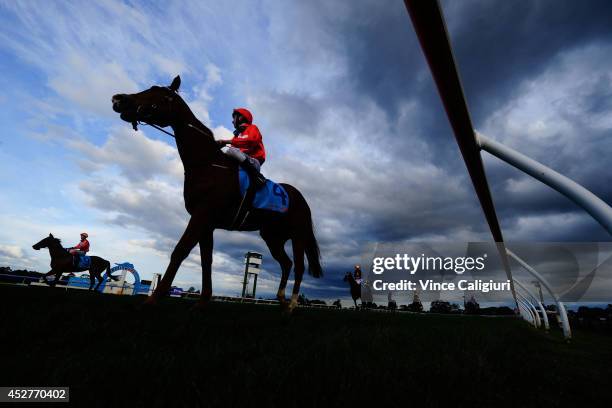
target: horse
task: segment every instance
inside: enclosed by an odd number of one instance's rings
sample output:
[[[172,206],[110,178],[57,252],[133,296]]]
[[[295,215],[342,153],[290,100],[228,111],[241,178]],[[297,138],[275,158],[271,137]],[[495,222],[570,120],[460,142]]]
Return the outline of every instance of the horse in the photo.
[[[349,283],[350,287],[351,296],[355,304],[356,309],[358,307],[357,304],[356,300],[361,298],[361,285],[357,283],[355,279],[352,274],[353,273],[347,272],[342,280]]]
[[[44,281],[53,287],[60,279],[63,272],[81,272],[89,270],[90,274],[90,283],[89,290],[97,291],[100,285],[103,281],[102,272],[105,270],[109,278],[114,279],[110,272],[110,262],[98,256],[90,256],[91,262],[89,268],[82,268],[75,270],[73,263],[73,255],[68,252],[62,245],[60,239],[56,238],[50,233],[48,237],[43,238],[42,240],[32,246],[33,249],[38,250],[42,248],[48,248],[51,259],[51,270],[43,276]],[[46,278],[55,274],[55,281],[49,283]],[[96,277],[99,283],[94,287]]]
[[[150,297],[145,301],[145,305],[155,305],[169,290],[180,265],[188,256],[197,243],[200,247],[202,275],[202,289],[200,297],[194,308],[205,308],[212,296],[212,282],[211,277],[213,242],[213,230],[218,229],[248,231],[259,231],[272,256],[279,263],[282,273],[277,296],[282,308],[290,313],[297,306],[300,287],[304,271],[304,254],[308,261],[308,272],[315,278],[322,277],[319,248],[314,232],[310,209],[305,199],[298,189],[288,184],[282,184],[288,196],[289,202],[288,210],[284,213],[251,209],[240,226],[236,226],[235,219],[242,205],[238,176],[238,162],[222,153],[214,137],[213,132],[198,119],[178,93],[181,80],[177,75],[169,86],[155,86],[135,94],[117,94],[112,97],[112,109],[136,130],[139,123],[149,125],[174,137],[185,175],[183,196],[186,211],[190,216],[186,229],[171,254],[169,263],[161,281]],[[288,304],[285,298],[285,289],[292,266],[294,271],[294,282],[291,300]],[[293,263],[285,251],[284,245],[290,239],[293,251]],[[174,134],[162,129],[169,126]]]

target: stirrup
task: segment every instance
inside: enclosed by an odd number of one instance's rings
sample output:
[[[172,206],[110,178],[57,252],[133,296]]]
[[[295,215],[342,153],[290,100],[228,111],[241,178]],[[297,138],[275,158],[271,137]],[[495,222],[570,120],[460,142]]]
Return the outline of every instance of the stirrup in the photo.
[[[240,165],[246,172],[248,176],[250,183],[254,186],[256,191],[265,186],[267,180],[259,170],[253,166],[251,162],[247,159],[240,163]]]
[[[256,191],[260,189],[266,185],[267,180],[262,174],[258,172],[254,177],[252,177],[254,185]]]
[[[257,188],[255,185],[250,185],[241,200],[240,204],[231,224],[230,225],[229,230],[239,230],[243,226],[251,211],[253,202]]]

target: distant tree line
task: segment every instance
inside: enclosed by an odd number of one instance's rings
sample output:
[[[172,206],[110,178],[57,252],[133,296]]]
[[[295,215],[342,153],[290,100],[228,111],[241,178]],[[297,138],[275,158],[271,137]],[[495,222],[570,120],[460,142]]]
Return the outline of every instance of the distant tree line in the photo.
[[[594,307],[580,306],[577,311],[569,310],[568,312],[568,318],[570,321],[570,325],[574,328],[580,328],[589,330],[602,331],[612,334],[612,304],[609,304],[605,307]]]
[[[21,269],[14,270],[10,267],[6,266],[4,267],[0,267],[0,282],[13,283],[24,283],[28,284],[33,281],[37,281],[44,275],[41,273],[36,271],[32,271]]]

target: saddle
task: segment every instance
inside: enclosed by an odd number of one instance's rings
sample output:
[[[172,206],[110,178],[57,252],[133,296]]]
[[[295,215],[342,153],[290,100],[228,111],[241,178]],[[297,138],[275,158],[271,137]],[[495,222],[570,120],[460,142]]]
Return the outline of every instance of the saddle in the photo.
[[[239,179],[240,192],[242,199],[230,228],[232,230],[240,229],[243,225],[253,210],[264,210],[282,213],[287,213],[289,205],[289,199],[286,190],[279,184],[271,180],[267,179],[264,186],[256,190],[255,184],[246,171],[239,167],[238,175]]]
[[[74,254],[76,255],[72,255],[73,261],[73,267],[78,270],[80,269],[85,270],[89,269],[89,268],[91,264],[91,257],[84,255]]]

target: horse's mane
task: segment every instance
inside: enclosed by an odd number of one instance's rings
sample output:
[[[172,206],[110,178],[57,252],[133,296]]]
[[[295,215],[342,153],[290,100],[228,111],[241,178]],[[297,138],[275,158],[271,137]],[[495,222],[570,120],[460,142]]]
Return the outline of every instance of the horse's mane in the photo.
[[[70,252],[63,247],[61,239],[57,238],[58,237],[53,237],[52,240],[56,242],[60,247],[63,250],[67,253],[69,253]]]
[[[199,130],[206,134],[212,141],[215,141],[214,136],[214,134],[210,128],[205,125],[204,124],[195,114],[188,104],[177,91],[174,91],[174,93],[178,98],[179,102],[188,110],[195,119],[196,121],[195,125],[200,125],[198,126],[197,126]]]

